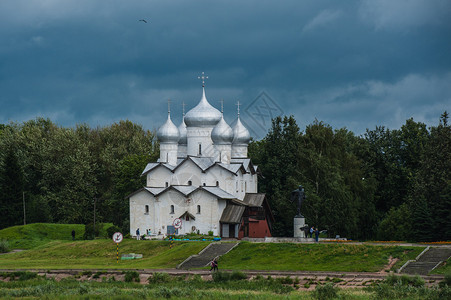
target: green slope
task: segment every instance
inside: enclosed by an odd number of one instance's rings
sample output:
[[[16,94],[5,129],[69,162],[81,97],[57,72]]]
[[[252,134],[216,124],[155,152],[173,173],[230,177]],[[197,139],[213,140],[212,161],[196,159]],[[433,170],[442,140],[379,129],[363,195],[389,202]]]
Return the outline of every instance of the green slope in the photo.
[[[0,240],[7,240],[11,249],[30,249],[36,247],[54,240],[72,240],[71,232],[75,229],[76,235],[76,240],[82,240],[85,228],[83,224],[61,224],[39,223],[35,223],[33,224],[23,225],[10,227],[0,230]],[[102,225],[101,233],[105,234],[105,228],[111,227],[112,223],[106,223]]]

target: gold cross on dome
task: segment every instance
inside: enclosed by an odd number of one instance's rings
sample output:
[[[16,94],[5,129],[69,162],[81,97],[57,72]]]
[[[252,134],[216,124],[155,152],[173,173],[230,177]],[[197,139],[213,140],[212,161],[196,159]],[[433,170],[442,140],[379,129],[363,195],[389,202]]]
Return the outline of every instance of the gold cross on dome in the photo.
[[[238,99],[236,106],[237,104],[237,111],[239,117],[240,114],[240,103]]]
[[[201,75],[202,76],[197,76],[199,77],[197,78],[202,80],[202,87],[205,87],[205,79],[208,79],[208,76],[205,75],[203,71]]]

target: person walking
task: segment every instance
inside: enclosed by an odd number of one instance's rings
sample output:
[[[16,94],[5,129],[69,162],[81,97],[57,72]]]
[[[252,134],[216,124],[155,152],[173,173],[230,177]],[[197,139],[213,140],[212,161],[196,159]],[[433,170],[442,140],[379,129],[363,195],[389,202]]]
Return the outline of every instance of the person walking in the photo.
[[[75,230],[72,230],[71,235],[72,235],[72,239],[75,240]]]
[[[314,228],[313,225],[310,229],[310,237],[311,239],[314,231]]]
[[[214,258],[212,262],[211,260],[211,264],[210,262],[211,267],[210,271],[216,271],[214,270],[218,271],[218,265],[217,258]]]
[[[141,239],[140,238],[140,232],[138,227],[136,231],[137,240]]]
[[[315,234],[315,241],[318,242],[319,240],[319,229],[317,228],[316,227],[314,232]]]

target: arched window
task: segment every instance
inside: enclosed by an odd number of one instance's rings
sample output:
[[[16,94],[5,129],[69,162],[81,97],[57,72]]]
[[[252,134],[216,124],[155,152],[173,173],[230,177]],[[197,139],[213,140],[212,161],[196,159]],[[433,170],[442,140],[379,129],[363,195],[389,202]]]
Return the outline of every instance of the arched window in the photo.
[[[203,186],[206,186],[206,183],[204,181]]]
[[[148,215],[149,213],[149,205],[145,205],[145,214]]]
[[[197,205],[197,214],[200,214],[201,212],[201,206],[199,205]]]
[[[165,186],[168,187],[168,182],[167,183],[166,181]]]
[[[188,182],[189,187],[190,186],[192,185],[192,181],[190,179]]]
[[[216,181],[216,186],[219,187],[219,181]]]
[[[170,208],[170,214],[174,214],[175,213],[174,210],[174,205],[171,205]]]

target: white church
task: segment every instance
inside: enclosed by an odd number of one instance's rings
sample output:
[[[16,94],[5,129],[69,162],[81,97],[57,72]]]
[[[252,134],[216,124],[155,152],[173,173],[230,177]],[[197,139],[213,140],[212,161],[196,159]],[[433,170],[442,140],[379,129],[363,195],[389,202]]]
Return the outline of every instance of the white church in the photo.
[[[178,127],[172,122],[169,108],[167,121],[157,130],[157,136],[160,143],[160,158],[155,162],[149,162],[141,174],[146,177],[146,186],[128,196],[130,207],[130,233],[133,237],[137,229],[143,234],[161,237],[173,234],[181,235],[193,232],[203,234],[211,233],[216,236],[235,238],[271,236],[272,215],[264,195],[257,192],[257,168],[247,156],[250,133],[241,122],[238,107],[238,117],[231,127],[225,121],[222,113],[211,105],[206,99],[204,80],[206,78],[203,74],[202,96],[198,105],[188,111]]]

